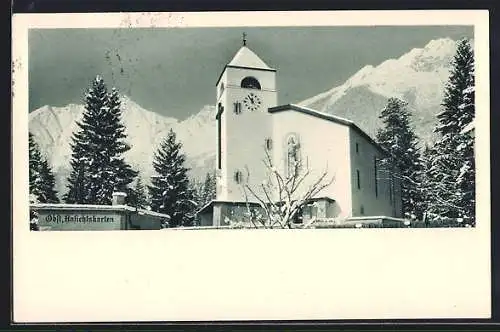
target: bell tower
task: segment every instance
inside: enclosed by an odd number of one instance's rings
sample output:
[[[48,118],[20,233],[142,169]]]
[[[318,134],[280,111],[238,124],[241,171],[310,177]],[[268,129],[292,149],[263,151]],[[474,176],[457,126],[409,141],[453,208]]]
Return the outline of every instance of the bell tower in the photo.
[[[219,77],[216,85],[217,111],[217,146],[216,151],[217,201],[245,202],[246,198],[243,192],[243,186],[247,183],[256,189],[266,178],[266,170],[263,160],[266,156],[266,149],[272,149],[272,120],[267,108],[277,106],[276,75],[276,70],[270,67],[251,50],[247,46],[246,35],[243,33],[243,44],[231,61],[227,64]],[[254,197],[248,197],[248,201],[255,201]]]

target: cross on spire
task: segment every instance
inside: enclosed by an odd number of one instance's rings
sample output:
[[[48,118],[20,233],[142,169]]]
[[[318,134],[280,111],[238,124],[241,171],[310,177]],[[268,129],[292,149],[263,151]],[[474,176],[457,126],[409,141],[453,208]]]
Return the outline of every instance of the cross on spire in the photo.
[[[243,32],[242,36],[243,34],[243,46],[246,46],[246,41],[247,43],[246,36],[247,36],[245,32]]]

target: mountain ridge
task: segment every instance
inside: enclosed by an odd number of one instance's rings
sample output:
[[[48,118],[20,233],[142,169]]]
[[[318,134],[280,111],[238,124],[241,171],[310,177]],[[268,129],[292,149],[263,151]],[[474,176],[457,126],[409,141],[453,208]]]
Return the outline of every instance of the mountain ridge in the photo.
[[[450,62],[455,52],[456,42],[448,37],[430,41],[425,47],[412,49],[396,59],[388,59],[377,65],[366,65],[349,77],[344,83],[301,101],[296,104],[345,118],[355,123],[371,137],[375,137],[376,130],[382,125],[378,116],[390,96],[405,99],[413,116],[413,125],[417,134],[424,143],[433,140],[432,128],[436,120],[435,116],[439,111],[445,84],[448,79]],[[204,105],[200,110],[182,121],[155,113],[145,109],[126,96],[122,94],[122,119],[128,135],[127,141],[132,147],[124,156],[132,166],[140,171],[141,178],[147,183],[153,173],[152,166],[154,152],[171,127],[175,131],[186,155],[192,178],[200,179],[215,167],[215,142],[216,126],[214,105]],[[83,114],[84,106],[79,104],[69,104],[63,107],[43,106],[29,114],[29,128],[42,151],[48,158],[56,177],[56,186],[60,195],[66,192],[65,179],[69,173],[69,162],[71,151],[69,144],[72,133],[77,128],[76,123]]]
[[[387,98],[396,97],[407,101],[409,110],[413,115],[413,125],[416,132],[423,142],[430,142],[434,137],[429,124],[438,111],[443,98],[444,88],[449,76],[449,67],[456,48],[456,42],[450,38],[442,38],[440,39],[432,40],[425,46],[421,48],[414,48],[396,59],[388,59],[376,66],[367,65],[355,73],[342,84],[298,103],[299,105],[313,108],[317,110],[347,118],[356,123],[371,136],[375,136],[376,131],[382,124],[378,117],[385,104]],[[361,106],[358,100],[361,94],[365,100]],[[351,105],[357,105],[361,107],[357,109]],[[366,114],[370,115],[368,120]]]
[[[203,125],[211,115],[215,118],[215,106],[205,105],[200,112],[191,116],[183,121],[161,115],[145,109],[133,101],[127,96],[121,94],[122,108],[122,122],[125,126],[127,137],[126,141],[132,148],[123,155],[133,168],[140,171],[140,176],[147,184],[153,172],[152,165],[155,150],[171,128],[175,131],[179,141],[183,143],[184,152],[189,155],[188,165],[192,168],[191,172],[195,178],[199,178],[203,176],[207,167],[207,155],[215,154],[215,146],[211,148],[200,148],[199,144],[194,144],[194,139],[200,139],[205,142],[215,140],[215,132],[211,138],[211,132],[215,130],[215,125]],[[69,174],[69,161],[71,157],[71,149],[70,142],[74,131],[78,129],[77,122],[81,120],[84,110],[84,105],[71,103],[64,107],[54,107],[47,105],[41,107],[29,114],[29,129],[44,155],[48,160],[55,174],[56,180],[56,188],[59,193],[66,191],[66,178]],[[193,134],[194,129],[198,135]]]

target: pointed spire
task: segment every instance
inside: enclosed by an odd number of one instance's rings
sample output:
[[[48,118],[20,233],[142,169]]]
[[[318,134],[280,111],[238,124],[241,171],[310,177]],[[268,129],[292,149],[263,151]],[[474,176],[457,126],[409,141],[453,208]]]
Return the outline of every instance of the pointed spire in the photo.
[[[240,49],[229,63],[228,65],[244,67],[255,68],[259,68],[270,69],[270,67],[266,64],[252,51],[246,46],[242,46]]]
[[[242,36],[242,41],[243,45],[238,51],[233,58],[228,64],[230,66],[234,66],[251,68],[270,69],[274,70],[266,64],[251,50],[247,46],[247,33],[243,31]]]

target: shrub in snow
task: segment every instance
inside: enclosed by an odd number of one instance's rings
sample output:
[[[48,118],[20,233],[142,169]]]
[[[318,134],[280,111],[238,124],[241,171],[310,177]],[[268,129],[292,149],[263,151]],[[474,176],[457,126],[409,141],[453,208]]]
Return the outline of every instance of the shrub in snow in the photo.
[[[304,207],[311,203],[311,199],[332,183],[334,178],[328,178],[327,169],[323,172],[315,179],[308,179],[311,175],[310,170],[306,167],[296,158],[288,164],[287,175],[279,173],[273,165],[272,158],[267,150],[263,149],[266,155],[265,164],[267,170],[268,178],[258,183],[253,184],[249,182],[241,185],[242,192],[247,203],[247,208],[250,209],[249,199],[252,198],[257,201],[264,217],[260,218],[250,218],[250,223],[255,227],[260,226],[266,228],[290,228],[303,227],[295,221],[301,216]],[[300,145],[294,141],[292,145],[292,150]],[[246,173],[249,174],[248,168]]]
[[[248,227],[244,222],[240,220],[241,221],[236,221],[231,219],[227,217],[225,217],[224,221],[227,226],[228,224],[230,228],[237,229],[248,228]]]
[[[31,193],[29,195],[29,200],[30,204],[34,204],[39,203],[38,200],[37,196],[35,194]]]
[[[38,231],[39,229],[38,217],[38,213],[35,211],[30,211],[30,230]]]

